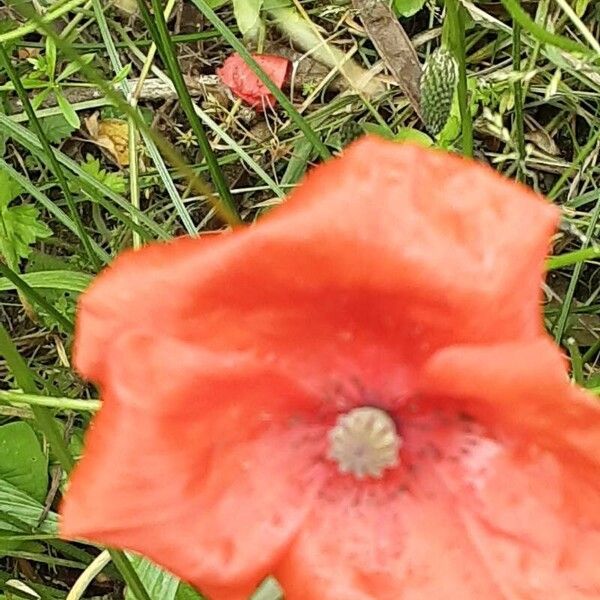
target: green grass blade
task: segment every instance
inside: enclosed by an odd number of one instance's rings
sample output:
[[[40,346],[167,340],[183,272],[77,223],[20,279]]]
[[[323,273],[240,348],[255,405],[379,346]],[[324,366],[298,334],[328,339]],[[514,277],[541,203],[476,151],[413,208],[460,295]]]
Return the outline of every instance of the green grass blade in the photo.
[[[90,284],[92,280],[92,276],[84,273],[74,271],[62,270],[56,270],[52,271],[40,271],[22,274],[20,277],[26,284],[35,289],[48,289],[70,291],[78,293],[82,293]],[[10,291],[18,289],[17,285],[7,278],[0,278],[0,292]]]
[[[458,64],[458,78],[457,93],[460,111],[462,136],[462,151],[465,156],[473,157],[473,127],[468,92],[466,61],[465,18],[464,9],[459,0],[446,0],[446,17],[448,20],[448,43],[454,57]]]
[[[567,323],[571,312],[571,308],[575,295],[575,291],[584,266],[584,262],[577,262],[573,271],[570,282],[564,297],[560,313],[553,332],[555,338],[558,343],[562,341],[567,327]],[[581,250],[586,250],[594,233],[600,217],[600,193],[599,198],[592,212],[585,236],[585,241]]]
[[[145,0],[137,0],[140,11],[162,58],[166,65],[171,79],[176,89],[179,101],[185,113],[198,142],[201,151],[207,164],[213,183],[228,211],[240,222],[239,215],[228,185],[218,163],[203,126],[194,109],[194,105],[184,80],[163,13],[162,3],[158,0],[151,0],[154,14],[150,15]]]
[[[518,160],[517,171],[517,179],[522,181],[524,178],[525,144],[524,123],[523,96],[523,88],[521,79],[520,78],[515,81],[513,86],[514,100],[514,117],[513,124],[517,145]],[[512,49],[513,71],[518,74],[521,69],[521,54],[522,50],[521,37],[521,27],[519,23],[515,21],[513,22],[512,43]]]
[[[560,35],[555,34],[542,27],[533,21],[521,6],[519,0],[501,0],[503,5],[510,14],[514,21],[520,24],[522,28],[526,30],[541,42],[555,46],[569,52],[577,53],[581,53],[588,56],[594,56],[594,52],[582,44],[573,41]]]
[[[187,233],[193,236],[197,234],[195,225],[176,187],[165,163],[153,139],[141,130],[141,134],[147,149],[169,196]],[[103,8],[98,0],[92,0],[94,11],[102,37],[109,55],[112,66],[115,74],[121,72],[122,64],[105,17]],[[127,81],[122,81],[120,87],[126,97],[130,94],[130,86]],[[135,162],[130,160],[130,177],[135,177]],[[135,121],[129,118],[130,129],[136,129]],[[135,110],[142,119],[142,117],[137,106],[132,106],[132,110]],[[146,57],[142,56],[140,60],[144,61]],[[132,182],[133,187],[139,182]]]
[[[66,332],[71,333],[75,330],[72,322],[60,312],[41,295],[26,282],[20,276],[0,260],[0,274],[14,284],[17,289],[33,303],[37,305],[54,318],[63,328]]]

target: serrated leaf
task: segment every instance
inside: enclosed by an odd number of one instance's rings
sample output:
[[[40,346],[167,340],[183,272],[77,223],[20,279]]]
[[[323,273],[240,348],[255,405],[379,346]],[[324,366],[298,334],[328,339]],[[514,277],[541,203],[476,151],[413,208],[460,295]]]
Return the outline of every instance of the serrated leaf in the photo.
[[[399,16],[405,17],[409,17],[415,14],[422,9],[425,4],[426,0],[394,0],[393,3],[395,13]]]
[[[123,193],[126,188],[126,184],[125,177],[120,173],[110,172],[101,168],[99,160],[91,158],[89,155],[86,162],[80,165],[81,169],[96,180],[103,184],[115,193]],[[77,189],[77,184],[76,180],[72,180],[72,185],[75,190]]]
[[[3,234],[0,238],[0,253],[10,262],[14,265],[21,259],[26,259],[32,251],[31,247],[37,240],[49,237],[52,233],[48,226],[39,220],[39,210],[34,205],[23,205],[8,207],[0,211],[0,229]]]
[[[19,183],[8,175],[8,173],[4,170],[0,169],[0,210],[7,207],[9,203],[17,197],[23,190]]]
[[[149,594],[150,597],[162,600],[174,600],[176,596],[180,583],[179,579],[174,576],[147,559],[137,555],[128,555],[131,561],[133,566]],[[127,589],[125,593],[125,600],[137,600],[137,597]]]
[[[64,117],[71,126],[77,129],[80,127],[80,121],[78,116],[75,110],[61,92],[57,89],[55,93],[58,105],[60,108]]]
[[[62,114],[42,118],[39,121],[40,125],[49,142],[54,144],[59,143],[68,138],[76,129],[70,124]]]
[[[244,38],[252,40],[257,39],[262,23],[260,16],[263,0],[233,0],[234,15],[239,29]]]
[[[10,204],[22,191],[21,186],[4,171],[0,171],[0,253],[11,267],[15,267],[21,258],[27,258],[31,252],[31,246],[39,239],[49,237],[52,233],[48,226],[39,220],[39,210],[33,205],[22,204],[17,206],[10,206]]]
[[[0,477],[38,501],[43,501],[46,495],[48,484],[48,461],[40,446],[38,439],[33,429],[26,422],[19,421],[0,426]]]

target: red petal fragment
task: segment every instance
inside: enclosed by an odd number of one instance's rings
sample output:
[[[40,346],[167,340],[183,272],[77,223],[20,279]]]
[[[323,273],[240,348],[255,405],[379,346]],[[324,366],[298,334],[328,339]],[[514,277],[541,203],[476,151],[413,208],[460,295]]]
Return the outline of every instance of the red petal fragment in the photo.
[[[266,86],[239,55],[236,53],[229,56],[224,62],[221,68],[217,69],[217,73],[223,83],[236,95],[253,107],[259,106],[263,107],[275,105],[275,99]],[[283,87],[289,69],[290,61],[283,57],[271,55],[252,55],[255,60],[279,89]]]
[[[87,434],[85,455],[75,470],[62,508],[61,535],[130,549],[145,554],[188,581],[221,599],[227,593],[244,599],[269,572],[311,506],[318,474],[311,470],[314,454],[311,439],[302,428],[289,428],[286,423],[300,406],[306,410],[303,393],[295,384],[249,358],[242,359],[236,352],[221,356],[166,338],[154,338],[134,333],[122,337],[115,349],[116,361],[112,363],[103,388],[104,405]]]

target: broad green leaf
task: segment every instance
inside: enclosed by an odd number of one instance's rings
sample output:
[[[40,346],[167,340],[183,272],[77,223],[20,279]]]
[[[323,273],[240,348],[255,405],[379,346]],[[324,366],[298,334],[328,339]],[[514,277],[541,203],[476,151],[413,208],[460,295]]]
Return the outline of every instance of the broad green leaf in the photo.
[[[401,142],[412,142],[417,143],[425,147],[429,147],[433,145],[432,139],[425,133],[416,129],[411,128],[407,127],[404,127],[399,129],[393,137],[394,141]]]
[[[0,556],[3,549],[16,547],[14,542],[2,539],[16,534],[33,532],[57,535],[58,527],[58,515],[50,510],[45,519],[40,523],[44,508],[42,504],[15,486],[0,477]]]
[[[151,598],[163,600],[174,600],[180,583],[179,579],[174,576],[147,559],[137,555],[128,555],[137,573],[149,594]],[[137,597],[127,589],[125,595],[125,600],[137,600]]]
[[[185,583],[181,582],[179,585],[175,598],[175,600],[205,600],[204,597],[195,590],[189,585]]]
[[[243,37],[249,39],[253,40],[258,38],[262,24],[260,16],[263,0],[233,0],[234,14],[239,29]]]
[[[577,15],[577,16],[582,17],[586,11],[591,1],[592,0],[576,0],[575,5],[575,11]]]
[[[405,17],[409,17],[413,15],[423,8],[426,0],[393,0],[393,5],[395,13],[399,16]]]
[[[379,136],[385,139],[392,140],[394,136],[389,129],[381,125],[372,123],[364,123],[362,126],[365,133]]]
[[[38,501],[43,501],[46,495],[48,486],[48,460],[41,447],[38,438],[30,425],[22,421],[17,421],[0,426],[0,477]]]
[[[73,127],[77,129],[80,127],[80,121],[78,116],[75,110],[61,92],[57,88],[55,91],[56,98],[63,115],[69,124]]]
[[[8,207],[9,203],[13,200],[22,192],[22,188],[17,181],[10,177],[6,171],[0,169],[0,211],[4,208]]]

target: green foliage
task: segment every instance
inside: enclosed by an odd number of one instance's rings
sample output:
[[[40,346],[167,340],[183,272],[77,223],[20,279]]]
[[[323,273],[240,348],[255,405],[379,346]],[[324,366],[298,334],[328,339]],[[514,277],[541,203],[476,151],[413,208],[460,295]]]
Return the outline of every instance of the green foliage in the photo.
[[[0,477],[31,497],[40,502],[44,500],[48,486],[48,461],[40,446],[37,436],[31,427],[23,421],[19,421],[0,426]]]
[[[179,585],[176,596],[175,595],[175,600],[204,600],[204,597],[200,595],[197,591],[187,584],[181,582]]]
[[[44,510],[43,504],[4,479],[0,478],[0,556],[5,549],[14,549],[16,545],[15,541],[6,539],[15,535],[35,531],[42,533],[56,534],[58,527],[58,515],[50,510],[45,519],[40,523]]]
[[[27,272],[24,276],[25,281],[31,281],[34,286],[43,287],[40,291],[46,300],[63,315],[72,320],[75,316],[77,299],[82,285],[89,281],[89,277],[82,273],[78,273],[66,270],[71,266],[63,260],[35,251],[31,256],[26,268]],[[39,307],[36,314],[49,329],[59,329],[60,325],[54,317]],[[0,280],[0,291],[2,288],[2,280]]]
[[[111,172],[101,168],[100,161],[89,155],[86,158],[86,162],[80,165],[83,171],[107,187],[113,192],[121,194],[126,190],[126,183],[125,178],[121,173]],[[73,191],[79,191],[79,187],[76,181],[72,181]]]
[[[50,143],[59,143],[68,138],[76,129],[72,124],[68,122],[64,115],[60,114],[47,117],[40,119],[39,122],[43,132]]]
[[[263,3],[263,0],[233,0],[234,15],[239,29],[243,37],[247,40],[254,41],[258,39],[264,27],[260,14]]]
[[[8,173],[0,170],[0,253],[11,268],[15,269],[21,259],[27,259],[31,253],[32,247],[38,240],[49,237],[52,233],[49,227],[41,220],[38,208],[30,204],[10,205],[21,194],[22,190],[19,184],[9,177]]]
[[[364,131],[369,134],[378,135],[383,138],[398,142],[410,142],[420,144],[426,147],[433,146],[433,140],[425,133],[416,129],[408,127],[401,127],[395,132],[390,132],[390,130],[378,124],[366,123],[363,126]]]
[[[147,559],[140,556],[130,555],[131,562],[142,582],[152,598],[159,598],[162,600],[175,600],[179,585],[179,580],[174,576],[156,565]],[[137,600],[136,596],[127,589],[125,595],[125,600]]]
[[[393,0],[393,7],[395,12],[398,16],[405,17],[409,17],[413,15],[423,8],[427,0]]]

